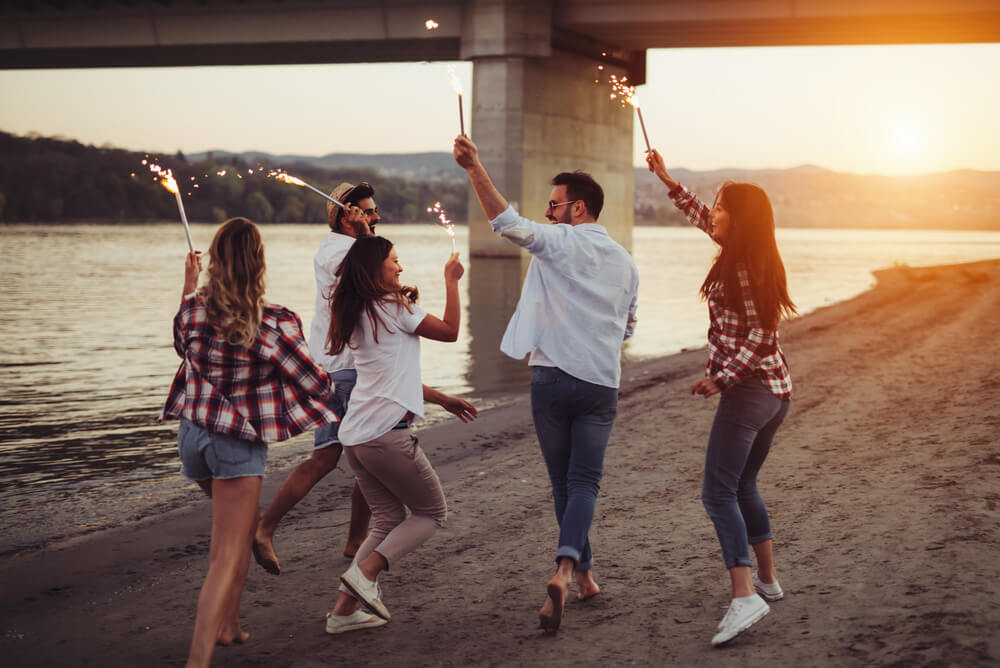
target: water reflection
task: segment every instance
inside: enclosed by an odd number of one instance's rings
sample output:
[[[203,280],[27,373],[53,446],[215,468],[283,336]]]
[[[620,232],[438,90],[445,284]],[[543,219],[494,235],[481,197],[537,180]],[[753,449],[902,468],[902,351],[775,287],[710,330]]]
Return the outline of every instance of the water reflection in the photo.
[[[500,258],[476,257],[469,268],[469,314],[468,319],[469,343],[469,360],[466,371],[466,379],[476,395],[486,396],[513,391],[527,391],[530,371],[525,360],[513,360],[499,351],[501,339],[519,298],[522,266],[520,258]]]

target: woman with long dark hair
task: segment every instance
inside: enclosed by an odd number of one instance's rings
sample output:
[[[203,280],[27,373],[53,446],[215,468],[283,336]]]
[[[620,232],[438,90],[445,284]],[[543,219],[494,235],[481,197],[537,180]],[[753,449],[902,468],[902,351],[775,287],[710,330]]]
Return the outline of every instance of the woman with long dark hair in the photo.
[[[351,566],[342,576],[340,593],[332,611],[327,616],[327,632],[332,634],[384,625],[390,617],[377,582],[378,574],[397,564],[443,526],[447,513],[445,497],[437,475],[409,427],[423,417],[423,400],[436,402],[466,422],[475,418],[477,411],[471,404],[424,386],[421,381],[419,338],[453,342],[457,339],[461,317],[458,284],[464,270],[455,253],[445,265],[446,304],[442,319],[428,314],[415,304],[416,290],[403,287],[398,279],[403,269],[391,242],[379,236],[357,238],[338,269],[339,281],[330,301],[331,323],[328,342],[330,355],[351,347],[358,379],[339,433],[346,457],[374,515],[374,527],[359,549]]]
[[[773,209],[765,192],[753,184],[728,182],[722,185],[711,209],[670,176],[658,151],[647,153],[648,168],[668,187],[670,200],[721,247],[701,288],[701,295],[708,303],[710,316],[709,355],[706,376],[691,386],[692,393],[708,397],[721,393],[706,452],[702,501],[715,527],[732,583],[732,601],[711,642],[715,647],[729,641],[769,612],[768,601],[780,600],[784,595],[778,582],[773,557],[773,538],[766,507],[757,489],[757,477],[771,447],[776,432],[789,410],[792,388],[788,367],[778,339],[778,321],[795,313],[795,307],[788,294],[784,267],[775,241]],[[752,573],[751,545],[757,560],[757,571]]]
[[[180,417],[178,437],[182,474],[197,483],[212,499],[212,521],[209,570],[201,589],[187,666],[208,666],[216,644],[245,643],[250,637],[239,624],[239,603],[246,580],[268,443],[284,440],[306,430],[338,420],[327,404],[332,394],[331,378],[310,356],[299,317],[287,308],[264,301],[265,252],[258,228],[246,218],[233,218],[222,224],[211,243],[206,281],[199,289],[200,257],[194,252],[187,254],[182,302],[174,321],[174,346],[182,360],[160,418]]]

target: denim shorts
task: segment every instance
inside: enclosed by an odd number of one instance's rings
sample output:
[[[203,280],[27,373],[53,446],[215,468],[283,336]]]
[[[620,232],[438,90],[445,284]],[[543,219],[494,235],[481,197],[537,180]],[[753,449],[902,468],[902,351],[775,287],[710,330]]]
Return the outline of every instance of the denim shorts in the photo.
[[[334,385],[334,391],[332,399],[328,407],[342,420],[346,412],[349,399],[357,380],[357,372],[353,369],[335,371],[331,375]],[[320,449],[341,444],[338,437],[340,422],[333,422],[314,431],[314,449]]]
[[[211,432],[181,417],[178,437],[181,474],[195,482],[214,479],[228,479],[253,476],[264,477],[267,453],[267,444],[249,441],[218,433]]]

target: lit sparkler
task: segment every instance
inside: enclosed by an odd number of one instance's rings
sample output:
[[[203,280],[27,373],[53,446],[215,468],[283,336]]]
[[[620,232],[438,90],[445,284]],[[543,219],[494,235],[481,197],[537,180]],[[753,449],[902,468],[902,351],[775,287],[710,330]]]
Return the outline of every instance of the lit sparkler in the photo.
[[[634,107],[637,113],[640,124],[647,149],[647,153],[651,151],[651,148],[641,112],[641,109],[635,100],[635,87],[627,84],[627,76],[619,80],[613,73],[610,78],[610,82],[612,89],[609,98],[610,100],[620,99],[623,106],[628,104]]]
[[[448,66],[449,75],[453,89],[457,94],[458,98],[458,102],[460,122],[460,131],[461,135],[465,136],[464,123],[464,115],[462,98],[463,92],[462,85],[455,71],[455,67],[452,65]]]
[[[448,219],[445,209],[442,207],[440,202],[436,202],[432,207],[427,207],[427,212],[436,214],[440,225],[444,226],[451,240],[452,252],[457,253],[456,248],[454,224]]]
[[[429,31],[437,29],[440,24],[433,19],[427,19],[425,22],[425,29]]]
[[[165,170],[156,163],[152,163],[148,165],[151,172],[157,175],[160,184],[166,189],[175,195],[180,217],[183,224],[190,252],[194,252],[193,244],[188,222],[186,216],[180,191],[170,169]],[[147,164],[146,159],[141,162]]]
[[[318,194],[343,209],[344,204],[307,183],[303,180],[299,178],[277,170],[271,170],[266,176],[286,183],[307,188]]]

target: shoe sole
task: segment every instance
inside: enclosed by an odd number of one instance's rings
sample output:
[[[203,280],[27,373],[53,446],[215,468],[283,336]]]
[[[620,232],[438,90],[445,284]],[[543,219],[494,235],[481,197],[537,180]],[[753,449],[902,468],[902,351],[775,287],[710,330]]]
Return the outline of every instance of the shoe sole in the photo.
[[[379,618],[374,621],[370,620],[365,622],[333,626],[332,630],[330,625],[326,625],[326,633],[332,635],[343,633],[355,630],[360,630],[368,628],[377,628],[385,625],[389,622],[383,619]]]
[[[779,601],[785,597],[785,592],[781,592],[780,594],[769,594],[762,589],[757,589],[755,586],[754,589],[760,596],[763,599],[769,603],[774,603],[775,601]]]
[[[341,581],[344,585],[366,609],[382,619],[386,621],[390,621],[390,615],[383,605],[381,609],[375,604],[367,600],[352,584],[349,580],[341,575]]]
[[[757,614],[735,630],[729,635],[722,639],[716,640],[717,636],[712,639],[712,646],[719,646],[728,642],[751,627],[754,624],[759,621],[770,612],[770,607],[765,607]]]
[[[755,586],[755,590],[757,594],[761,596],[765,601],[772,602],[784,599],[784,595],[783,591],[776,594],[772,594],[767,592],[761,588]]]

